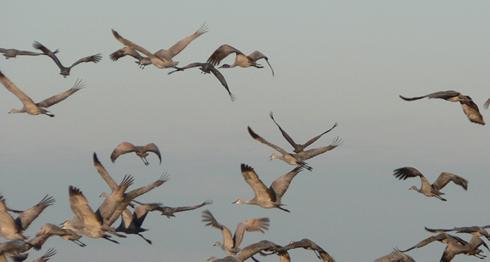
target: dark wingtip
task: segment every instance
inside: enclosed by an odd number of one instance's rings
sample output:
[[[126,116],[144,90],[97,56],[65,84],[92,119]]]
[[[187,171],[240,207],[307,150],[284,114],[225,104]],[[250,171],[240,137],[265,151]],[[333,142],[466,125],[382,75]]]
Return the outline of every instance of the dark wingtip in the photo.
[[[252,137],[253,138],[255,139],[259,137],[251,128],[250,126],[247,126],[247,129],[249,133]]]
[[[250,166],[246,164],[242,163],[241,166],[241,170],[242,172],[246,172],[253,171],[253,168]]]

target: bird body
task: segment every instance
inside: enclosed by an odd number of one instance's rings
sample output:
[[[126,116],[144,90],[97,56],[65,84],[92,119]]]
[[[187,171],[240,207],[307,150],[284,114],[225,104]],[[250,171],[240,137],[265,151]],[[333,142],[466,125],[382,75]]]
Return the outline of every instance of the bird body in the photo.
[[[226,63],[219,68],[232,68],[238,66],[244,68],[250,67],[263,68],[263,66],[257,63],[258,60],[263,59],[266,61],[271,70],[273,77],[274,75],[274,71],[268,60],[268,57],[259,51],[255,51],[248,55],[246,55],[239,50],[227,44],[223,44],[214,51],[208,59],[207,62],[212,64],[212,65],[216,66],[226,57],[231,54],[235,54],[235,58],[234,63],[230,65]]]

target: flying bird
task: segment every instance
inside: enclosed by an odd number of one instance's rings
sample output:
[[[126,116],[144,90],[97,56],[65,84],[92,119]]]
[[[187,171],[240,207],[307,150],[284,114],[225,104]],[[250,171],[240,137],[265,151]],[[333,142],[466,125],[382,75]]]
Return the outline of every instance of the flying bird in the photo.
[[[87,199],[79,189],[73,186],[69,186],[69,195],[70,207],[75,216],[69,220],[65,220],[62,225],[62,228],[71,230],[77,234],[86,236],[92,238],[103,238],[111,242],[119,244],[119,242],[111,238],[111,234],[120,237],[126,237],[123,235],[116,233],[115,229],[104,225],[100,216],[97,216],[89,204]]]
[[[316,136],[310,139],[305,143],[303,144],[299,144],[294,141],[291,137],[277,122],[274,117],[273,113],[271,111],[270,116],[270,117],[275,124],[279,129],[281,133],[283,136],[294,149],[293,153],[299,153],[304,152],[305,149],[309,146],[315,142],[325,134],[330,132],[331,131],[336,127],[337,127],[337,123],[334,124],[331,128]]]
[[[155,153],[158,157],[161,165],[162,159],[161,154],[159,148],[153,143],[148,144],[144,146],[136,146],[128,142],[122,142],[114,149],[110,157],[112,162],[114,163],[115,161],[120,155],[133,152],[142,159],[143,162],[147,167],[149,164],[147,157],[149,154],[149,152]]]
[[[275,159],[279,159],[291,165],[297,165],[305,168],[311,171],[312,167],[308,166],[305,161],[319,155],[332,150],[339,146],[341,144],[341,140],[337,137],[330,145],[318,148],[311,149],[299,152],[300,153],[290,153],[280,147],[276,145],[271,143],[263,138],[254,131],[249,127],[247,127],[249,133],[251,137],[257,141],[270,147],[274,149],[278,153],[273,152],[271,156],[271,160]]]
[[[301,240],[289,243],[288,245],[282,246],[284,247],[278,249],[278,252],[288,251],[292,249],[301,248],[314,251],[316,256],[321,260],[324,262],[335,262],[335,260],[322,248],[314,242],[309,239],[305,238]]]
[[[231,100],[234,102],[235,98],[231,92],[226,81],[224,77],[220,72],[220,71],[215,68],[212,64],[208,63],[204,63],[196,62],[197,63],[192,63],[186,66],[182,67],[176,67],[176,70],[172,71],[168,73],[169,75],[178,71],[183,71],[187,69],[192,68],[198,67],[201,71],[203,74],[207,74],[212,73],[219,81],[229,94]]]
[[[175,213],[183,212],[188,211],[194,210],[213,203],[211,200],[208,200],[196,205],[191,206],[187,206],[175,207],[165,206],[161,203],[142,203],[138,201],[134,200],[133,202],[134,202],[140,205],[145,205],[151,212],[155,211],[160,212],[160,215],[165,216],[168,218],[175,217]]]
[[[442,99],[451,102],[458,102],[461,104],[463,111],[471,122],[476,123],[482,125],[486,125],[481,114],[479,111],[478,107],[469,96],[463,95],[456,91],[448,90],[450,91],[441,91],[422,96],[416,97],[405,97],[400,95],[400,99],[401,98],[406,101],[412,101],[421,99],[425,98],[434,99],[434,98],[438,99]]]
[[[256,50],[248,55],[246,55],[239,50],[227,44],[223,44],[214,51],[208,59],[207,62],[213,64],[211,65],[217,66],[225,58],[229,55],[235,53],[235,58],[234,63],[230,65],[228,64],[224,64],[219,68],[232,68],[238,66],[243,68],[250,67],[263,68],[263,66],[257,63],[258,60],[263,59],[266,61],[271,70],[273,77],[274,75],[274,71],[269,61],[268,57],[259,51]]]
[[[249,200],[245,200],[239,199],[233,202],[233,204],[242,204],[257,205],[263,208],[277,208],[282,210],[286,212],[291,212],[282,206],[285,206],[281,202],[282,197],[286,192],[289,186],[293,179],[303,168],[299,166],[295,168],[291,171],[282,176],[281,176],[274,181],[269,188],[266,187],[253,168],[245,164],[241,164],[241,172],[244,179],[254,192],[255,195],[253,199]]]
[[[442,262],[450,262],[457,255],[461,254],[465,254],[476,257],[480,258],[484,258],[485,256],[480,254],[484,251],[471,245],[466,241],[456,236],[452,235],[442,232],[440,232],[425,239],[421,241],[415,245],[405,250],[399,250],[402,252],[407,252],[416,248],[420,248],[425,246],[436,241],[446,244],[446,247],[444,251],[440,260]]]
[[[34,238],[29,240],[29,243],[37,250],[41,249],[44,244],[50,237],[54,236],[58,236],[66,240],[71,241],[81,247],[85,247],[87,245],[79,240],[82,236],[77,234],[73,231],[68,229],[63,229],[55,224],[45,223],[36,234]]]
[[[97,63],[102,59],[102,55],[100,53],[98,54],[93,55],[81,58],[73,63],[71,66],[67,67],[64,66],[60,61],[56,55],[56,51],[54,52],[49,49],[43,45],[39,42],[35,41],[37,42],[34,42],[33,47],[40,50],[46,55],[50,57],[58,67],[60,70],[60,74],[64,77],[70,76],[70,72],[73,67],[81,63],[86,63],[90,62]]]
[[[52,117],[56,116],[46,109],[64,100],[85,86],[81,80],[76,81],[73,87],[63,92],[36,103],[27,95],[21,90],[12,82],[0,71],[0,81],[5,87],[9,91],[15,95],[23,104],[23,108],[19,109],[11,109],[8,113],[27,113],[33,115],[38,115],[43,114]]]
[[[240,251],[240,246],[244,238],[245,232],[253,232],[258,231],[264,233],[269,227],[269,218],[264,217],[260,218],[248,219],[238,224],[235,231],[233,235],[229,229],[225,226],[217,221],[216,219],[209,210],[202,211],[202,220],[206,225],[217,229],[221,231],[223,238],[223,242],[216,241],[215,245],[219,246],[229,254],[227,255],[234,255]]]
[[[146,49],[123,37],[119,33],[113,29],[112,30],[113,35],[119,42],[125,46],[124,50],[120,49],[115,52],[111,54],[111,59],[116,60],[125,55],[130,55],[137,58],[137,62],[142,68],[147,65],[152,64],[158,68],[162,69],[166,68],[175,67],[179,62],[171,60],[177,55],[184,49],[194,40],[198,37],[207,32],[207,28],[204,23],[199,29],[192,34],[182,39],[169,48],[167,49],[161,49],[154,53],[152,53]],[[141,58],[137,55],[134,54],[134,51],[141,52],[144,56]]]
[[[415,262],[415,260],[410,256],[396,249],[389,254],[379,258],[374,261],[375,262]]]
[[[5,59],[14,58],[16,58],[16,56],[34,56],[45,55],[44,53],[40,52],[25,51],[16,49],[10,49],[0,48],[0,53],[3,53]],[[54,53],[57,53],[58,51],[59,50],[55,50]]]
[[[10,214],[5,201],[4,197],[0,195],[0,235],[7,239],[12,240],[24,240],[27,238],[21,233],[26,230],[35,219],[49,206],[53,205],[55,201],[51,196],[47,195],[42,198],[42,200],[32,207],[20,213],[17,218],[14,219]]]
[[[443,201],[447,200],[440,196],[445,194],[441,191],[450,181],[460,186],[467,191],[468,185],[468,181],[460,176],[450,173],[446,172],[442,172],[435,181],[431,184],[428,180],[420,171],[413,167],[403,167],[394,170],[394,176],[401,180],[405,180],[408,178],[416,177],[420,177],[421,183],[420,189],[415,186],[410,187],[409,190],[414,190],[428,197],[435,197]]]
[[[250,258],[257,253],[266,252],[264,251],[273,252],[282,247],[270,241],[263,240],[261,241],[247,246],[239,251],[236,255],[230,256],[225,257],[220,259],[213,257],[208,258],[208,261],[213,262],[243,262]],[[289,262],[289,256],[286,252],[286,254],[278,254],[280,257],[280,262]]]

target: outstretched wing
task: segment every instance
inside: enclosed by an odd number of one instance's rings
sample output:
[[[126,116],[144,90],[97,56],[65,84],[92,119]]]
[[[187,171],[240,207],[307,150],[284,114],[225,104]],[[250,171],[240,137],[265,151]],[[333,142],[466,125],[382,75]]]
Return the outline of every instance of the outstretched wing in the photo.
[[[203,24],[199,29],[190,35],[184,38],[176,43],[168,49],[168,54],[171,56],[170,59],[177,55],[178,54],[185,48],[195,39],[203,34],[207,32],[207,28],[206,24]]]
[[[121,43],[126,46],[128,46],[140,52],[149,57],[153,57],[154,55],[146,49],[140,46],[129,40],[122,37],[118,32],[113,29],[112,30],[113,36]]]
[[[55,202],[54,198],[48,195],[45,195],[42,200],[32,207],[26,210],[19,215],[16,220],[17,225],[23,230],[26,230],[27,228],[32,222],[34,220],[44,211],[44,209],[51,205],[53,205]]]
[[[269,115],[270,117],[278,128],[283,136],[295,150],[298,146],[298,145],[291,137],[276,121],[273,115],[273,111],[272,113],[271,111]]]
[[[115,161],[120,155],[132,152],[136,151],[135,150],[135,146],[132,144],[128,142],[121,142],[113,151],[110,157],[112,162],[116,162]]]
[[[81,80],[77,80],[73,86],[73,87],[63,92],[56,95],[50,97],[36,104],[39,107],[47,108],[64,100],[79,90],[83,88],[84,88],[84,84]]]
[[[446,172],[442,172],[436,180],[432,185],[436,190],[439,190],[446,186],[449,182],[453,182],[458,185],[467,190],[468,186],[468,181],[465,179],[457,175],[450,173]]]
[[[267,230],[268,230],[270,224],[268,223],[270,222],[269,218],[264,217],[262,218],[248,219],[243,222],[238,224],[233,237],[234,241],[234,248],[239,248],[242,241],[244,237],[245,232],[253,232],[258,231],[262,233],[263,233]]]
[[[447,91],[442,91],[436,92],[422,96],[416,97],[405,97],[400,95],[400,99],[401,98],[404,100],[409,101],[418,100],[426,97],[431,98],[442,99],[446,100],[451,98],[456,97],[460,95],[460,93],[456,91],[449,90]]]
[[[337,127],[337,123],[335,123],[331,128],[320,134],[312,138],[305,143],[303,145],[304,149],[305,148],[317,141],[320,137],[327,133],[328,133],[336,127]]]
[[[218,229],[222,231],[224,246],[229,246],[233,247],[233,238],[231,232],[228,228],[217,221],[216,219],[209,210],[206,210],[202,212],[202,222],[204,222],[206,226],[210,226],[214,228]]]
[[[269,190],[258,176],[253,168],[247,165],[242,163],[241,166],[241,172],[243,177],[247,183],[251,187],[254,192],[257,199],[264,199],[271,200],[269,199],[275,200],[275,196],[271,195]]]
[[[306,161],[304,160],[310,159],[314,157],[324,153],[332,150],[342,144],[342,140],[341,139],[337,137],[332,141],[330,145],[318,148],[310,149],[303,152],[301,152],[297,154],[301,159],[301,161]]]
[[[248,126],[247,128],[249,133],[253,139],[257,140],[259,142],[269,146],[270,147],[271,147],[282,154],[285,155],[289,154],[289,153],[280,147],[269,142],[260,136],[256,133]]]
[[[208,59],[207,62],[215,66],[219,64],[222,60],[230,54],[232,53],[239,54],[243,54],[242,52],[235,48],[227,44],[223,44],[214,51]]]
[[[33,107],[37,108],[37,106],[29,96],[28,96],[21,90],[12,82],[0,71],[0,82],[4,85],[6,89],[15,95],[22,103],[26,108]]]
[[[422,173],[415,168],[413,167],[403,167],[401,168],[395,169],[393,175],[397,178],[401,180],[406,180],[407,178],[416,177],[422,177],[423,175]]]
[[[208,65],[207,65],[209,69],[212,73],[219,81],[229,94],[231,100],[234,101],[235,99],[235,98],[231,92],[226,81],[224,77],[219,70],[215,68],[212,64],[208,63]]]
[[[33,42],[33,46],[34,48],[42,51],[43,53],[51,58],[59,68],[60,69],[66,68],[61,64],[61,63],[59,59],[57,58],[56,54],[57,53],[52,51],[38,41]]]
[[[160,163],[160,165],[162,161],[162,157],[159,149],[156,145],[157,144],[151,143],[144,146],[144,151],[156,153],[155,154],[158,156]]]
[[[485,120],[484,122],[483,117],[480,112],[478,107],[469,96],[466,96],[467,99],[463,101],[460,101],[463,111],[467,117],[471,122],[483,125],[485,125]]]
[[[287,190],[294,177],[303,170],[303,166],[298,166],[286,174],[281,176],[277,179],[271,184],[270,189],[274,192],[277,199],[281,199]]]
[[[97,63],[102,60],[102,54],[99,53],[97,54],[85,57],[82,58],[73,63],[69,68],[71,68],[81,63],[86,63],[90,62]]]
[[[447,238],[447,234],[443,233],[438,234],[433,236],[431,236],[421,241],[408,249],[404,250],[399,250],[402,252],[407,252],[411,250],[416,248],[420,248],[425,246],[435,241],[442,241],[442,240]]]
[[[264,59],[267,63],[269,67],[271,70],[273,77],[274,75],[274,71],[270,63],[269,62],[268,57],[264,55],[264,54],[257,50],[248,55],[248,56],[251,60],[255,62],[261,59]]]
[[[89,205],[88,201],[83,194],[79,189],[73,186],[69,186],[69,196],[70,206],[73,212],[79,221],[82,221],[84,225],[99,227],[102,221],[99,221],[91,207]]]

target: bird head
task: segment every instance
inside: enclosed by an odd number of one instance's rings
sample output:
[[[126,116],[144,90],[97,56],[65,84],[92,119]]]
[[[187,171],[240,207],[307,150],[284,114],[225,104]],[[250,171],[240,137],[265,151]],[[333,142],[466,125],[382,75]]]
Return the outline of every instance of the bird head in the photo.
[[[231,65],[227,64],[223,64],[223,65],[218,68],[231,68]]]
[[[418,190],[416,186],[412,186],[407,190],[413,190],[417,191]]]

